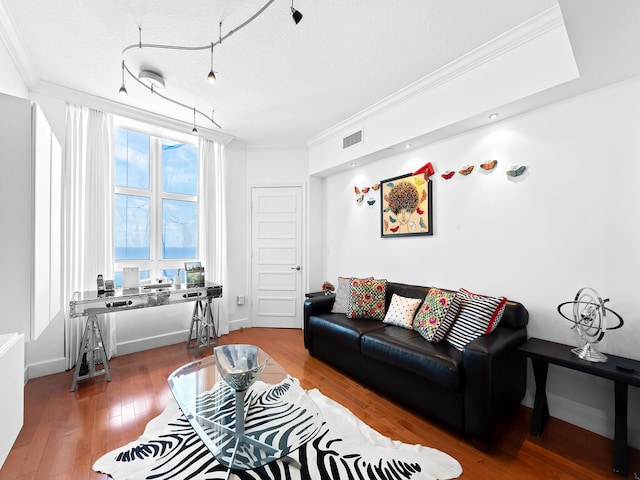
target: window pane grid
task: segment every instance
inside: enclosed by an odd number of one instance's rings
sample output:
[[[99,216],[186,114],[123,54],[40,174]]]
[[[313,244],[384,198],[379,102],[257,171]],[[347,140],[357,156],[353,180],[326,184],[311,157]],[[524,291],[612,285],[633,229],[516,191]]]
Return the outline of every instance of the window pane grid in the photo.
[[[184,261],[198,259],[198,151],[197,146],[118,128],[116,132],[116,154],[114,158],[116,174],[114,183],[115,203],[114,213],[116,286],[121,285],[122,271],[123,266],[139,266],[142,277],[153,280],[160,277],[172,278],[183,266]],[[145,170],[140,165],[146,165],[147,184],[142,180]]]
[[[150,257],[149,244],[149,199],[145,197],[140,197],[128,195],[116,194],[115,199],[114,211],[115,219],[114,231],[115,255],[115,260],[148,260]]]

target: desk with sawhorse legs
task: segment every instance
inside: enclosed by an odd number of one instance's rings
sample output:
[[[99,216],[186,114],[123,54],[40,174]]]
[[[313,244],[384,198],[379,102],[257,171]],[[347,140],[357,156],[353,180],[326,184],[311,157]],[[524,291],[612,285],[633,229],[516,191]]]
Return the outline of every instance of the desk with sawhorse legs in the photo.
[[[217,344],[217,331],[211,306],[212,299],[222,297],[222,286],[205,281],[205,285],[191,286],[174,286],[169,284],[161,288],[118,289],[111,295],[98,295],[97,291],[76,292],[70,303],[70,317],[87,317],[83,335],[79,349],[71,391],[75,391],[78,381],[100,375],[105,374],[108,382],[111,378],[108,359],[97,315],[195,301],[187,344],[188,348],[195,332],[195,355],[198,356],[200,347],[210,345],[210,338],[214,337],[214,344]],[[102,369],[96,369],[96,365],[102,365]]]

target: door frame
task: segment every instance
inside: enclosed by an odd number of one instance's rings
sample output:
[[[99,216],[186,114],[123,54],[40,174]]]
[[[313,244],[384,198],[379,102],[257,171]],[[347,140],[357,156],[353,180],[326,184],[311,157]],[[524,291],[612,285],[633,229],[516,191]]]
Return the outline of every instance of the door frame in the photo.
[[[253,284],[254,278],[252,254],[253,250],[253,206],[252,201],[254,189],[275,188],[291,188],[295,187],[301,189],[301,250],[300,254],[302,271],[301,276],[301,294],[298,300],[301,310],[301,322],[298,328],[303,329],[302,314],[302,306],[307,288],[309,276],[307,270],[308,261],[307,230],[307,220],[308,216],[307,207],[308,203],[306,182],[301,183],[285,183],[263,184],[250,184],[247,192],[248,198],[249,215],[247,217],[247,229],[249,241],[247,243],[247,292],[249,292],[249,317],[246,322],[248,327],[254,327],[254,311]]]

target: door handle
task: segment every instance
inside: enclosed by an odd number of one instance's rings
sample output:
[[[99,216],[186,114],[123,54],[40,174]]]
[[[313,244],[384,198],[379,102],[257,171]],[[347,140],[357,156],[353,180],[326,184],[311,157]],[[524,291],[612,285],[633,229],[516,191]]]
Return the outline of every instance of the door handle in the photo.
[[[299,266],[291,267],[292,270],[295,270],[300,271],[301,269],[302,268],[298,265]]]

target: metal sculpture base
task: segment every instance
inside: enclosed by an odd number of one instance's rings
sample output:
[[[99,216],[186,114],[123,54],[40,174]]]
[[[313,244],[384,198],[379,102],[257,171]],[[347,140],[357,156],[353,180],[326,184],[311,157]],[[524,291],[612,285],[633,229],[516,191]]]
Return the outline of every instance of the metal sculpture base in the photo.
[[[588,343],[583,346],[575,348],[570,351],[581,359],[586,360],[590,362],[602,363],[606,363],[608,361],[607,356],[599,352],[596,348],[594,344]]]

